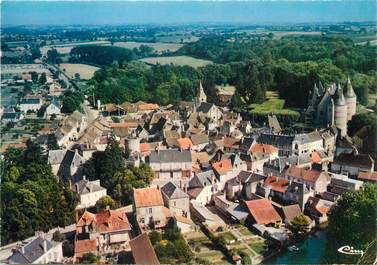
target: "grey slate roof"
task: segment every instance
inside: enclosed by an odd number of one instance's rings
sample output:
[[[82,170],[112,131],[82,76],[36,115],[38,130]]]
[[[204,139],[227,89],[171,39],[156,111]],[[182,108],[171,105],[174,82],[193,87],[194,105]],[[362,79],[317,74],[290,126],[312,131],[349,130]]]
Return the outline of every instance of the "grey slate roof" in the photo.
[[[271,134],[265,133],[263,133],[258,137],[257,142],[259,143],[270,144],[274,146],[292,145],[293,139],[294,141],[295,136],[285,135]]]
[[[2,117],[3,120],[13,120],[17,119],[18,120],[20,118],[21,114],[20,112],[5,112]]]
[[[72,190],[81,195],[82,194],[86,194],[92,192],[101,191],[99,190],[104,190],[106,189],[99,185],[98,184],[96,181],[83,180],[81,180],[77,182],[71,187]]]
[[[211,108],[214,104],[205,102],[202,102],[197,109],[197,112],[208,113]]]
[[[151,152],[150,156],[149,157],[149,162],[152,163],[162,163],[181,162],[185,163],[192,162],[191,152],[187,150],[183,150],[181,151],[177,149],[170,149],[166,150],[160,150]]]
[[[44,251],[44,242],[46,242],[46,251],[50,250],[53,246],[53,244],[49,241],[39,236],[39,237],[31,239],[31,241],[27,242],[23,247],[15,251],[11,257],[9,259],[10,262],[15,263],[28,264],[32,263],[42,256],[45,252]]]
[[[205,171],[197,173],[196,173],[194,177],[190,180],[189,185],[190,188],[195,187],[203,187],[211,185],[212,179],[212,177],[216,179],[215,172],[214,174],[213,170],[207,170],[209,171]]]
[[[170,199],[189,198],[188,194],[187,194],[182,190],[174,184],[171,182],[166,183],[161,189],[162,194],[167,196]]]
[[[41,103],[41,99],[39,98],[26,98],[22,100],[21,103],[22,104],[39,104]]]

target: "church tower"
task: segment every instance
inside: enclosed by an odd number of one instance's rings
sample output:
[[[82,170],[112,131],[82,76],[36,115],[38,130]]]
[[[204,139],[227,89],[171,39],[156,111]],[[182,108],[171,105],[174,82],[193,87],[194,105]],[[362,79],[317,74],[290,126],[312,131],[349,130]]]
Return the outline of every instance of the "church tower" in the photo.
[[[357,98],[352,86],[349,76],[348,78],[345,87],[345,98],[347,106],[347,120],[351,120],[353,115],[356,113],[356,106]]]
[[[196,102],[198,106],[202,103],[205,102],[207,102],[207,97],[204,91],[201,81],[200,80],[199,89],[199,95],[197,97],[197,102]]]
[[[335,106],[334,114],[334,118],[336,127],[340,130],[340,136],[342,137],[347,135],[347,103],[342,90],[339,84],[338,83],[334,96],[334,108]]]

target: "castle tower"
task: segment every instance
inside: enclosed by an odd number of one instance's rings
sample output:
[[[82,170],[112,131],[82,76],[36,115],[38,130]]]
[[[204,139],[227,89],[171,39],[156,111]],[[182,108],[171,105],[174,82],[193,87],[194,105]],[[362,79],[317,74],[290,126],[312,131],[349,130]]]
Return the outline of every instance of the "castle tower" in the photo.
[[[198,101],[198,105],[199,105],[204,102],[207,102],[207,97],[204,91],[201,81],[200,80],[199,89]]]
[[[352,86],[349,76],[348,78],[345,87],[345,93],[344,93],[347,106],[347,120],[351,120],[353,115],[356,113],[356,106],[357,98]]]
[[[346,135],[347,135],[347,103],[342,90],[339,84],[338,83],[334,96],[334,109],[335,107],[334,114],[334,119],[336,127],[340,130],[340,136],[342,137]]]

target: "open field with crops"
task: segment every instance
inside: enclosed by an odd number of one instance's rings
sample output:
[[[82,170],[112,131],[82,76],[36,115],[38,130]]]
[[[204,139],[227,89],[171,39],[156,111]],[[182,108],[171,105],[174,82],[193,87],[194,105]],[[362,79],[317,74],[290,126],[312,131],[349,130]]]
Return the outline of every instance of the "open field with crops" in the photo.
[[[99,70],[100,68],[94,66],[83,64],[77,64],[63,63],[59,65],[59,69],[62,71],[71,78],[75,78],[74,77],[76,73],[80,74],[80,78],[84,80],[88,80],[93,77],[95,71]]]
[[[183,44],[175,43],[165,43],[159,42],[155,43],[143,42],[133,42],[129,41],[131,42],[116,42],[115,41],[114,46],[131,49],[135,48],[139,48],[142,45],[148,46],[152,48],[153,48],[156,53],[169,52],[174,52],[176,51],[183,46]]]
[[[56,49],[59,53],[64,54],[69,54],[70,52],[74,47],[86,45],[110,45],[110,42],[108,41],[89,41],[87,42],[76,42],[60,44],[43,46],[40,50],[41,50],[42,55],[45,56],[47,55],[48,50],[52,49]]]
[[[151,65],[160,64],[164,65],[167,64],[172,64],[181,66],[186,65],[191,66],[195,68],[204,66],[213,63],[210,61],[201,59],[197,59],[192,57],[186,56],[170,56],[168,57],[151,57],[140,59],[140,61],[142,61],[148,64],[153,64]]]

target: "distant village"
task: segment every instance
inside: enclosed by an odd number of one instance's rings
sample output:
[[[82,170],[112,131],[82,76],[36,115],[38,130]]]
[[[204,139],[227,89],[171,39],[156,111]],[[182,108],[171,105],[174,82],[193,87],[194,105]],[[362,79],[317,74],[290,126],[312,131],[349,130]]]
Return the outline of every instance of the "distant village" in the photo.
[[[131,254],[134,264],[160,264],[148,234],[153,230],[161,230],[168,226],[178,227],[191,247],[207,236],[200,231],[225,237],[226,249],[236,249],[241,246],[249,252],[253,263],[261,263],[265,257],[254,247],[255,243],[272,242],[280,246],[288,246],[292,235],[290,224],[298,216],[303,215],[309,223],[308,230],[316,228],[327,222],[327,216],[333,204],[347,191],[362,189],[366,182],[377,182],[374,159],[370,155],[360,153],[347,135],[347,123],[355,113],[357,100],[349,78],[344,87],[334,84],[325,88],[322,84],[314,84],[304,120],[318,128],[310,132],[295,134],[284,134],[277,117],[271,113],[263,126],[257,128],[228,107],[235,88],[218,85],[219,103],[209,103],[202,84],[198,84],[198,94],[193,101],[164,106],[146,102],[115,104],[103,104],[99,101],[92,107],[86,99],[81,110],[68,115],[61,112],[62,105],[55,97],[73,86],[62,73],[56,75],[50,66],[42,64],[2,66],[2,86],[31,85],[43,76],[43,84],[27,93],[14,105],[2,107],[1,112],[2,127],[10,124],[26,134],[26,138],[9,139],[4,135],[1,151],[10,146],[23,147],[27,139],[31,138],[43,147],[56,178],[69,186],[79,197],[76,222],[69,227],[55,229],[49,233],[38,232],[34,237],[1,248],[9,255],[1,254],[2,262],[11,264],[20,263],[79,263],[85,254],[92,253],[106,260],[109,256],[116,259],[121,251]],[[80,168],[97,151],[104,151],[110,138],[116,139],[124,152],[130,152],[124,164],[135,167],[145,164],[151,168],[154,176],[150,187],[133,189],[132,204],[115,210],[107,208],[95,214],[92,210],[97,201],[107,195],[107,191],[98,180],[90,181]],[[56,230],[74,235],[74,256],[63,258],[62,243],[52,240],[52,234]],[[24,119],[39,120],[38,116],[50,121],[28,135],[28,124],[21,124]],[[48,134],[54,134],[58,147],[55,151],[48,147]],[[234,255],[231,260],[236,264],[241,263],[241,257]],[[37,76],[32,78],[30,71],[36,72]]]

